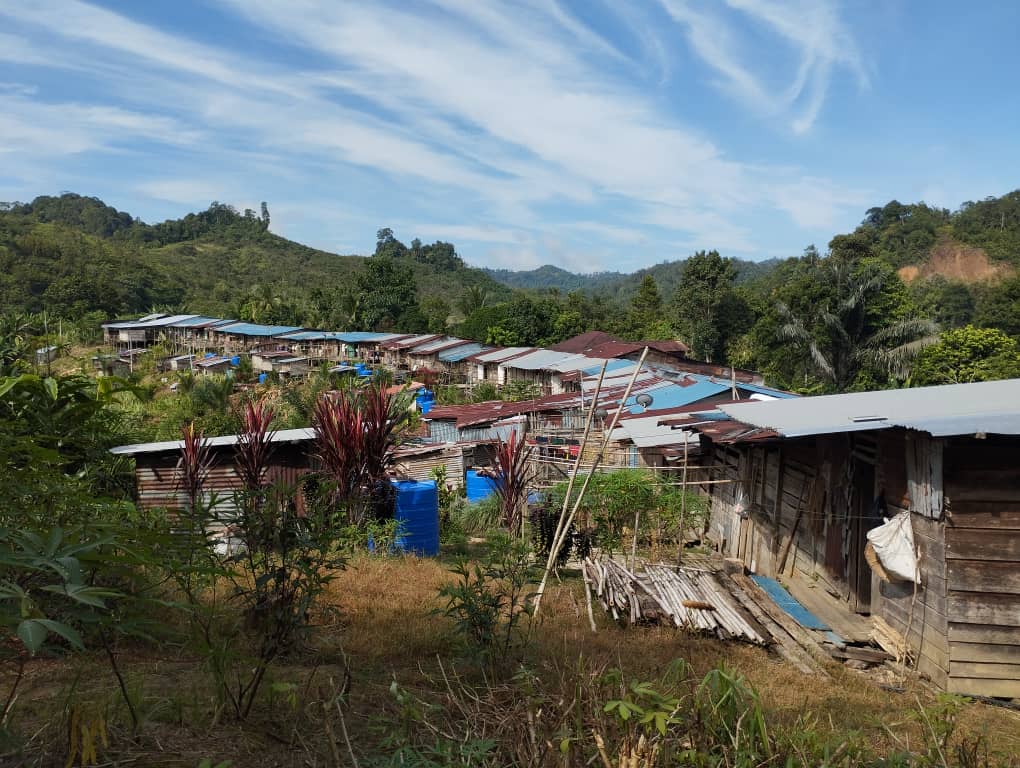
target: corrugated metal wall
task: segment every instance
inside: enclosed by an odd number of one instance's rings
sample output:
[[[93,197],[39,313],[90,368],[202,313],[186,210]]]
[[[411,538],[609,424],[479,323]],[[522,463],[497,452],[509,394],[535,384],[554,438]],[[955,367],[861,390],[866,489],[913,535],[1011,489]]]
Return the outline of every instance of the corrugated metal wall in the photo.
[[[463,485],[465,473],[463,452],[458,446],[443,450],[421,455],[407,457],[398,462],[395,468],[398,475],[421,481],[431,479],[431,471],[438,466],[445,466],[447,482],[456,485]]]

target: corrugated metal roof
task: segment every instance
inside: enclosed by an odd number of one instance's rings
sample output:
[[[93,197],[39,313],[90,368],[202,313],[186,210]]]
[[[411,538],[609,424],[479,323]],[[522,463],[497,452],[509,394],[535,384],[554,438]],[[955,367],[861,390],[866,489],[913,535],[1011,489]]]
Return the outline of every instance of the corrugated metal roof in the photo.
[[[539,349],[533,352],[501,363],[500,368],[512,368],[522,370],[538,370],[545,369],[554,363],[562,361],[568,358],[584,357],[573,353],[567,353],[546,349]]]
[[[551,350],[573,353],[582,353],[602,344],[621,341],[616,337],[606,332],[596,330],[586,332],[572,337],[550,347]]]
[[[612,373],[619,377],[625,374],[630,374],[637,365],[635,361],[616,359],[602,359],[592,359],[595,364],[579,369],[587,376],[592,376],[597,377],[601,370],[603,361],[607,362],[606,369],[606,376],[608,379]]]
[[[335,335],[338,340],[349,343],[372,342],[382,343],[407,337],[407,334],[355,331],[349,331],[345,332],[337,332]]]
[[[299,331],[279,335],[280,338],[290,341],[321,341],[336,340],[337,334],[333,332],[325,331]]]
[[[729,390],[731,385],[706,378],[692,376],[688,377],[686,384],[668,382],[665,386],[660,387],[649,393],[654,398],[650,410],[655,411],[668,408],[674,408],[695,403]],[[641,406],[636,403],[635,396],[631,396],[626,403],[627,408],[633,413],[641,413]]]
[[[590,367],[593,361],[601,367],[603,360],[595,360],[583,354],[578,354],[563,359],[544,366],[545,369],[561,373],[574,372],[580,373],[586,368]]]
[[[438,356],[438,360],[450,363],[459,362],[486,349],[485,345],[475,342],[470,342],[442,352]]]
[[[767,396],[779,399],[783,399],[800,398],[797,394],[761,385],[742,383],[738,381],[736,385],[738,390]]]
[[[441,337],[441,338],[426,342],[409,350],[409,354],[413,355],[428,354],[470,343],[470,341],[453,337]]]
[[[285,334],[301,331],[301,327],[274,325],[265,325],[243,322],[239,322],[228,325],[219,327],[216,331],[224,333],[247,336],[279,336]]]
[[[220,319],[211,317],[198,315],[176,322],[170,324],[174,327],[196,327],[216,322]]]
[[[398,339],[383,343],[384,348],[392,350],[402,350],[415,347],[422,344],[441,338],[441,335],[433,334],[420,334],[396,338]]]
[[[112,448],[110,452],[117,455],[132,455],[163,452],[180,451],[183,446],[183,441],[179,440],[126,445]],[[315,435],[314,429],[310,428],[279,430],[272,435],[272,442],[292,442],[313,439]],[[229,446],[236,445],[239,441],[239,435],[226,435],[208,438],[208,443],[214,447]]]
[[[164,327],[197,317],[197,315],[191,314],[177,314],[179,315],[153,317],[147,316],[141,320],[105,324],[104,327],[119,330],[141,329],[148,328]]]
[[[611,440],[624,440],[629,439],[636,445],[640,447],[653,447],[665,445],[682,444],[686,441],[697,442],[696,438],[691,440],[690,433],[681,429],[674,429],[670,426],[661,424],[661,416],[655,413],[645,416],[633,417],[625,420],[621,419],[611,435]]]
[[[735,419],[750,425],[774,430],[786,437],[794,437],[900,427],[928,432],[936,437],[980,433],[1020,435],[1020,379],[998,381],[775,400],[751,403],[721,405],[720,409]]]
[[[535,347],[506,347],[479,354],[474,357],[475,361],[481,363],[498,363],[536,351]]]

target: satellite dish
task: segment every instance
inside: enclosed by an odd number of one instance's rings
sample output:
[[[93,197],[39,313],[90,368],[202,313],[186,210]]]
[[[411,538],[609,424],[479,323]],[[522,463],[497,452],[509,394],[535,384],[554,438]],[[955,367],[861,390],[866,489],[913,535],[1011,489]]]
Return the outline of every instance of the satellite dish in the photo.
[[[648,408],[653,402],[653,397],[646,393],[642,393],[637,395],[635,399],[636,403],[644,408]]]

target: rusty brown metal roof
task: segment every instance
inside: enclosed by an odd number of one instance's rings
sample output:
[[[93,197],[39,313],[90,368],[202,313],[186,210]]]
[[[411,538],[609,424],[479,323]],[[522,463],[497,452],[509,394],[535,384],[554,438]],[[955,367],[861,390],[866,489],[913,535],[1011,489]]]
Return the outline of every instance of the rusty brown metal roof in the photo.
[[[597,346],[609,342],[620,342],[621,340],[610,334],[597,330],[583,333],[563,341],[547,348],[556,351],[578,354],[585,353]]]

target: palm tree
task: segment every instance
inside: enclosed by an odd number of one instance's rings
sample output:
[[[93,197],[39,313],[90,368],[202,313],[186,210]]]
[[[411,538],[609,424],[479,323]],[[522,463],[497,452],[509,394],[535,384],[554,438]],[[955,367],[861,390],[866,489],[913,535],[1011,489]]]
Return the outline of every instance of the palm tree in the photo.
[[[816,315],[806,322],[783,303],[777,304],[777,311],[782,321],[779,331],[780,338],[794,343],[807,352],[812,366],[825,382],[835,391],[842,392],[851,388],[861,372],[868,369],[880,370],[897,379],[905,379],[911,362],[921,349],[937,340],[938,324],[926,318],[909,318],[892,322],[876,329],[869,321],[869,304],[884,288],[884,277],[880,274],[867,274],[856,268],[857,262],[831,256],[820,265],[826,271],[825,280],[836,289],[834,299],[818,309]]]
[[[465,289],[463,293],[457,301],[457,307],[465,316],[469,316],[473,312],[486,306],[489,299],[489,294],[484,288],[478,285],[470,285]]]

